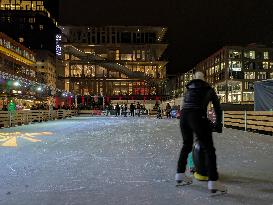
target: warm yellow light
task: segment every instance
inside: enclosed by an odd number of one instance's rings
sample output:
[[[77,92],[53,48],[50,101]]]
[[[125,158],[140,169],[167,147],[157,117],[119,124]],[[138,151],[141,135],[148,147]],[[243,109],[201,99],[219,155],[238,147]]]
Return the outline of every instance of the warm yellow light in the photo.
[[[30,133],[14,132],[8,133],[0,132],[0,146],[9,147],[17,147],[17,139],[19,138],[24,139],[31,142],[36,143],[34,142],[39,142],[43,141],[39,139],[35,139],[35,137],[40,136],[44,136],[53,135],[53,133],[51,132],[44,132]]]
[[[35,62],[28,59],[22,56],[21,56],[15,52],[12,51],[2,46],[0,46],[0,52],[4,53],[4,54],[9,56],[15,59],[28,65],[33,65]]]

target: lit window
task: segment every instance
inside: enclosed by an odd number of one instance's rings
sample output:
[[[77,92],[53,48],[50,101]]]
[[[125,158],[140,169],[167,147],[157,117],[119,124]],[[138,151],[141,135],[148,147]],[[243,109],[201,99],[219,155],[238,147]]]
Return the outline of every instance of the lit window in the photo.
[[[39,25],[39,29],[42,30],[44,29],[43,25]]]
[[[249,54],[250,59],[255,59],[255,51],[250,51]]]
[[[29,18],[29,23],[35,23],[35,18]]]
[[[268,69],[268,62],[264,62],[262,63],[263,65],[263,69]]]
[[[244,54],[245,59],[246,58],[255,59],[255,51],[245,51]]]
[[[141,50],[137,50],[137,59],[141,58]]]
[[[255,79],[255,72],[245,72],[244,74],[244,78],[247,79]]]
[[[267,50],[265,53],[264,51],[264,59],[269,59],[269,55]]]
[[[229,50],[229,58],[241,58],[241,52],[237,50]],[[217,59],[217,63],[219,61],[218,57]]]
[[[142,60],[145,61],[145,51],[142,51]]]
[[[137,60],[136,59],[135,56],[136,58],[135,51],[136,50],[133,50],[133,61]]]
[[[230,70],[235,71],[241,71],[242,67],[242,62],[240,61],[229,61],[229,66]]]
[[[116,60],[119,60],[119,50],[116,50]]]
[[[266,79],[266,72],[258,72],[258,74],[257,78],[260,79]]]

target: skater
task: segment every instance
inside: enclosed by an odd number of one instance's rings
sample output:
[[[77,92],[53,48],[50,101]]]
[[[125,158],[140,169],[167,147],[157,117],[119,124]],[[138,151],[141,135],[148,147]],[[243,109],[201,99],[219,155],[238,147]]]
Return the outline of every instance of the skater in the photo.
[[[136,109],[136,113],[139,118],[140,116],[140,104],[141,103],[137,102]]]
[[[158,119],[162,119],[161,110],[160,105],[158,105],[157,108],[157,117]]]
[[[116,114],[115,116],[118,117],[120,114],[120,107],[118,103],[117,103],[115,108]]]
[[[165,111],[166,111],[166,116],[167,118],[171,118],[171,107],[169,103],[167,103]]]
[[[109,104],[107,105],[106,106],[106,116],[107,116],[112,113],[110,113],[111,107],[111,105]]]
[[[127,117],[127,110],[128,108],[126,103],[124,106],[124,117]]]
[[[212,132],[212,128],[207,117],[207,107],[210,101],[212,102],[216,115],[216,122],[214,128],[218,133],[222,133],[222,112],[219,100],[214,90],[208,83],[204,81],[204,74],[201,72],[196,72],[194,75],[194,79],[186,85],[187,89],[184,100],[182,111],[182,115],[180,119],[180,126],[183,140],[183,144],[177,166],[177,172],[175,176],[175,180],[179,183],[183,183],[188,184],[192,183],[192,179],[186,176],[185,173],[188,155],[192,151],[193,143],[193,135],[195,134],[197,139],[201,145],[204,149],[208,174],[208,189],[213,193],[219,191],[225,193],[227,190],[225,186],[219,183],[218,178],[218,174],[217,170],[215,149],[213,143]]]
[[[130,115],[134,117],[135,107],[136,106],[132,103],[131,102],[130,109]]]

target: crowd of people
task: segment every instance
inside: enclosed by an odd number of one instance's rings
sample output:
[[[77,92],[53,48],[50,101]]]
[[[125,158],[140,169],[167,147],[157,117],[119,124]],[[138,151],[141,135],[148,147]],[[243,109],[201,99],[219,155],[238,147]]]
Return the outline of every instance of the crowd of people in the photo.
[[[129,115],[133,117],[136,115],[136,116],[140,117],[140,115],[147,114],[148,114],[148,110],[146,109],[144,105],[143,105],[138,102],[136,104],[134,103],[129,104],[129,105],[126,103],[122,103],[120,104],[118,103],[115,105],[110,104],[106,105],[106,114],[107,116],[113,114],[117,117],[118,116],[122,116],[126,117]]]

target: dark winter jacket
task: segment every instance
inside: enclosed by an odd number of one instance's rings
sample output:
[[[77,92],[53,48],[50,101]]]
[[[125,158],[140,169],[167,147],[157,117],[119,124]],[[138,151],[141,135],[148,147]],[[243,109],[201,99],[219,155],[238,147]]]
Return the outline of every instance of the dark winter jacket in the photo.
[[[221,124],[222,120],[222,111],[220,106],[220,102],[214,90],[208,83],[204,81],[199,79],[196,79],[191,81],[186,85],[187,91],[184,98],[183,109],[186,110],[194,110],[202,112],[207,113],[207,109],[209,102],[212,102],[216,116],[216,122],[218,125]]]

